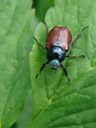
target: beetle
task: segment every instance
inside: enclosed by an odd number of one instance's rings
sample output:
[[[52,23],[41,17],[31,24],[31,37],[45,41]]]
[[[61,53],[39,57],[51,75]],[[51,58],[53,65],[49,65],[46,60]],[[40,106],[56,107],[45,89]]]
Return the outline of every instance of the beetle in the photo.
[[[47,33],[46,47],[44,47],[33,35],[34,40],[44,49],[47,51],[47,59],[48,59],[41,67],[39,72],[36,76],[37,79],[38,76],[48,63],[50,65],[51,69],[55,70],[59,67],[61,67],[65,73],[65,75],[67,78],[69,82],[70,80],[68,76],[67,70],[66,69],[62,63],[62,62],[66,57],[73,58],[81,57],[83,58],[86,56],[84,55],[77,56],[73,55],[66,55],[66,54],[69,50],[75,43],[80,37],[83,31],[87,28],[89,27],[87,26],[83,27],[83,28],[77,36],[73,42],[72,40],[72,36],[70,30],[66,27],[60,26],[62,27],[58,26],[55,26],[49,33],[48,31],[48,27],[46,23],[46,35]]]

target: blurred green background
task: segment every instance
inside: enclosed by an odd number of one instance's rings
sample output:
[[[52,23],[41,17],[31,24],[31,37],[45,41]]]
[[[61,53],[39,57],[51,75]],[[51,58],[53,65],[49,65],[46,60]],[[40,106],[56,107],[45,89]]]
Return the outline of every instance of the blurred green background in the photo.
[[[33,4],[34,5],[31,7],[36,9],[36,13],[37,17],[40,21],[43,21],[46,13],[47,9],[54,6],[55,0],[33,0]]]

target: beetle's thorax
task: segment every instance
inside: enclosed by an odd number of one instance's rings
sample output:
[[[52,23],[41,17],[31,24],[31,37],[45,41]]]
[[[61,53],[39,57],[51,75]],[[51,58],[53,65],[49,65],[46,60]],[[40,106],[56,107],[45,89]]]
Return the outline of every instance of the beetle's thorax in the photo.
[[[53,47],[49,50],[47,50],[47,57],[49,61],[53,59],[56,59],[60,61],[61,62],[64,60],[66,53],[63,49],[62,51],[62,48],[58,46],[55,46]]]

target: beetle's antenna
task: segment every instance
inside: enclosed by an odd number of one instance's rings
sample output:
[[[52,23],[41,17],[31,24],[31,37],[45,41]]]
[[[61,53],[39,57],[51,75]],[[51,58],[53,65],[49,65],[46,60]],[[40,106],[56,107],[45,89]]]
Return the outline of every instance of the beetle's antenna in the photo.
[[[61,63],[60,65],[65,73],[65,75],[69,82],[70,82],[70,79],[69,79],[67,71],[63,64]]]
[[[80,32],[75,39],[70,45],[71,48],[72,44],[73,46],[75,42],[80,38],[82,33],[85,29],[89,27],[90,26],[87,26],[83,27],[83,28]]]
[[[37,73],[36,78],[38,77],[38,76],[45,67],[49,62],[50,61],[48,61],[44,63],[41,67],[38,74]]]
[[[33,35],[33,39],[36,41],[38,45],[44,49],[47,49],[36,39]]]

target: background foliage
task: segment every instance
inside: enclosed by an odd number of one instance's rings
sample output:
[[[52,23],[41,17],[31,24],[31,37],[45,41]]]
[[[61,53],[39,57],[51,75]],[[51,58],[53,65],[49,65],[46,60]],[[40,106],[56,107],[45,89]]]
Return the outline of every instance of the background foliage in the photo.
[[[96,0],[82,0],[81,1],[75,0],[33,0],[33,2],[30,0],[9,0],[0,0],[0,128],[10,128],[12,125],[12,128],[96,128],[96,39],[95,35],[96,31]],[[46,51],[43,50],[33,41],[32,36],[34,35],[39,41],[45,45],[46,37],[46,27],[44,23],[37,23],[44,20],[48,23],[49,31],[56,25],[63,26],[67,26],[72,33],[72,38],[73,40],[76,36],[84,26],[88,25],[90,27],[85,30],[81,37],[77,42],[70,50],[68,54],[73,55],[79,55],[83,54],[87,57],[83,59],[80,58],[76,59],[67,59],[63,62],[68,72],[71,81],[69,84],[62,70],[58,68],[57,72],[51,71],[50,67],[48,66],[44,69],[40,76],[36,80],[35,77],[36,73],[38,72],[40,67],[46,60]],[[26,97],[27,99],[25,104]],[[33,8],[34,6],[35,10]]]

